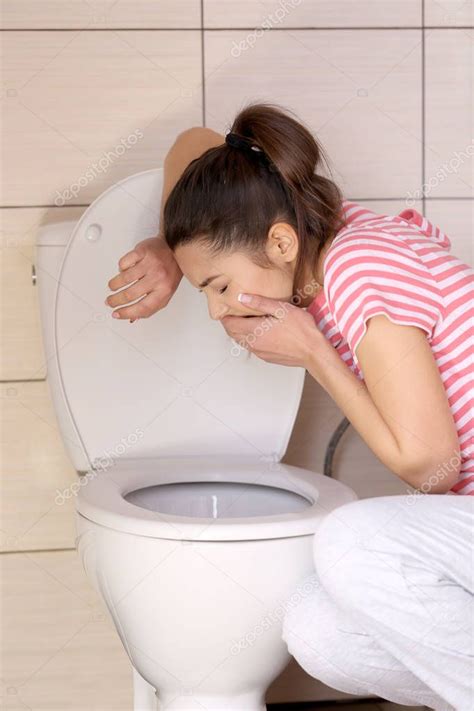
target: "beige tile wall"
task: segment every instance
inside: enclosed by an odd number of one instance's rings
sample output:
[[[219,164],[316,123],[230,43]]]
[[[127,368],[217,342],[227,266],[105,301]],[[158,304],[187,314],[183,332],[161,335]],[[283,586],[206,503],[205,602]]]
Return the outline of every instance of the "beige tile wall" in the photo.
[[[0,6],[1,18],[1,27],[7,29],[62,29],[66,28],[93,29],[146,28],[144,29],[174,28],[178,30],[201,27],[201,9],[199,0],[157,0],[95,0],[88,2],[81,0],[42,0],[41,4],[33,0],[1,0]]]
[[[307,27],[315,28],[328,27],[360,27],[421,26],[421,2],[417,0],[378,0],[374,3],[370,0],[360,0],[356,3],[352,0],[291,0],[281,4],[272,0],[261,0],[257,2],[250,0],[204,0],[204,27],[217,28],[242,27],[246,28],[259,26],[265,21],[271,28],[286,27],[302,28]]]
[[[114,711],[131,708],[130,665],[109,619],[86,580],[74,549],[72,499],[60,505],[56,496],[76,479],[60,436],[47,384],[48,361],[41,343],[37,291],[32,282],[37,227],[44,222],[77,218],[96,196],[126,175],[159,165],[177,132],[192,125],[206,125],[224,132],[236,111],[251,99],[271,100],[292,108],[311,127],[327,149],[335,178],[348,196],[384,214],[400,212],[408,197],[452,238],[453,252],[471,264],[473,215],[472,162],[468,147],[472,144],[472,3],[459,0],[306,0],[289,2],[238,0],[129,0],[84,2],[80,0],[3,0],[0,5],[2,66],[2,156],[6,179],[2,182],[0,252],[2,263],[2,345],[1,382],[2,412],[0,559],[3,585],[1,613],[3,644],[3,708],[8,709],[61,709]],[[322,471],[326,445],[343,415],[320,387],[308,376],[299,414],[285,461]],[[351,427],[341,441],[334,460],[335,476],[353,486],[361,497],[404,492],[404,486],[379,463]],[[294,666],[272,687],[271,701],[326,699],[332,695]]]
[[[426,41],[426,92],[425,96],[426,120],[425,155],[426,179],[425,194],[427,198],[448,197],[462,197],[473,198],[473,180],[472,157],[474,150],[473,117],[473,52],[474,34],[472,30],[456,29],[432,29],[427,32]]]
[[[199,31],[124,31],[108,30],[84,31],[25,31],[5,32],[2,44],[4,93],[3,130],[9,140],[4,142],[3,165],[10,178],[2,184],[1,204],[10,206],[87,204],[107,187],[129,174],[153,167],[162,161],[172,136],[191,125],[200,124],[202,120],[200,80],[201,37]],[[73,193],[70,200],[66,191]]]
[[[425,24],[429,26],[454,27],[463,27],[472,28],[474,17],[473,3],[469,0],[425,0]]]

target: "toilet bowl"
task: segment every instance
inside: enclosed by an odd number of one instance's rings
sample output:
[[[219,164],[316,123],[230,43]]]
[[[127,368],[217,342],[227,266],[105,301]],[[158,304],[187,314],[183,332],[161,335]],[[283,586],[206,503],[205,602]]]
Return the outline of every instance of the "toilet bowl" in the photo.
[[[209,316],[203,298],[183,279],[168,306],[153,317],[131,324],[113,320],[105,303],[106,285],[120,257],[141,239],[157,234],[163,172],[158,169],[132,176],[111,187],[88,208],[78,222],[61,221],[41,227],[37,242],[37,279],[49,386],[64,444],[79,477],[74,487],[77,549],[88,578],[105,603],[133,668],[135,711],[198,709],[248,711],[265,709],[265,691],[291,659],[281,635],[283,614],[311,591],[312,541],[317,528],[330,511],[357,497],[350,488],[321,474],[282,463],[298,410],[305,370],[267,363],[241,350]]]
[[[98,476],[83,487],[77,501],[77,546],[89,577],[106,604],[134,668],[157,691],[161,709],[264,709],[264,691],[291,659],[281,637],[283,613],[312,591],[308,577],[313,572],[312,537],[319,524],[331,509],[352,498],[352,492],[329,478],[288,465],[200,457],[196,458],[128,462]]]

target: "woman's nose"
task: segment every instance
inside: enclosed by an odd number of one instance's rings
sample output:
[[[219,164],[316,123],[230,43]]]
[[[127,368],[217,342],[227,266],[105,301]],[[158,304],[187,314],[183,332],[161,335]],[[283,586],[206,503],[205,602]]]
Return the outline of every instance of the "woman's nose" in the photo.
[[[228,312],[228,307],[223,304],[218,304],[211,306],[210,304],[209,309],[210,317],[215,320],[219,320],[223,318]]]

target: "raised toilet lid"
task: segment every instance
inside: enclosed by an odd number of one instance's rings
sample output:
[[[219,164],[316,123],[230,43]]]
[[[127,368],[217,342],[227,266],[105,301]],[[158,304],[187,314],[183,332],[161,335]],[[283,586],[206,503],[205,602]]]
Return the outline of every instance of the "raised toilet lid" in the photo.
[[[76,499],[76,510],[83,516],[105,527],[136,535],[178,540],[224,541],[261,539],[300,536],[313,534],[322,520],[333,509],[358,497],[348,486],[320,474],[279,462],[271,463],[238,458],[196,457],[121,461],[108,471],[86,476]]]
[[[84,454],[80,461],[68,437],[64,439],[78,470],[85,471],[110,455],[113,459],[215,455],[259,457],[265,454],[279,460],[284,456],[298,410],[305,374],[304,368],[288,367],[266,362],[238,346],[226,333],[223,326],[210,318],[206,298],[184,278],[167,306],[148,319],[142,319],[132,324],[111,317],[112,310],[103,302],[109,293],[107,282],[118,270],[117,261],[140,240],[157,234],[162,185],[162,169],[158,169],[130,176],[103,193],[87,209],[76,226],[65,251],[55,302],[55,351],[58,363],[60,391]]]

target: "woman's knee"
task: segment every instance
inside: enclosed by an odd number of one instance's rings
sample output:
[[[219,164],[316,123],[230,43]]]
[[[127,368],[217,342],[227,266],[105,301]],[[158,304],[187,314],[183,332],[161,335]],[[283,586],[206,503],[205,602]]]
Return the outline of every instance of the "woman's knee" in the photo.
[[[353,603],[356,607],[356,599],[364,588],[368,568],[378,563],[370,547],[379,536],[383,536],[386,525],[394,515],[395,511],[401,504],[394,501],[394,497],[379,497],[381,498],[359,500],[347,503],[328,514],[315,534],[313,545],[313,555],[315,567],[322,584],[340,605]]]
[[[326,573],[335,568],[342,562],[347,553],[362,542],[367,533],[367,529],[370,522],[371,507],[367,500],[357,500],[343,505],[330,512],[324,519],[315,533],[313,545],[313,556],[318,575],[322,580]]]
[[[289,653],[312,675],[317,677],[315,666],[321,650],[325,645],[328,629],[335,629],[331,607],[327,602],[326,596],[318,591],[303,599],[299,604],[288,611],[283,619],[282,636],[288,647]],[[307,667],[311,666],[312,672]]]
[[[283,623],[282,636],[290,653],[308,674],[333,688],[353,694],[362,694],[366,692],[366,687],[350,676],[351,659],[357,659],[357,651],[348,648],[347,632],[341,630],[341,626],[347,628],[342,619],[342,614],[335,606],[324,589],[320,587],[317,591],[303,600],[286,614]]]

